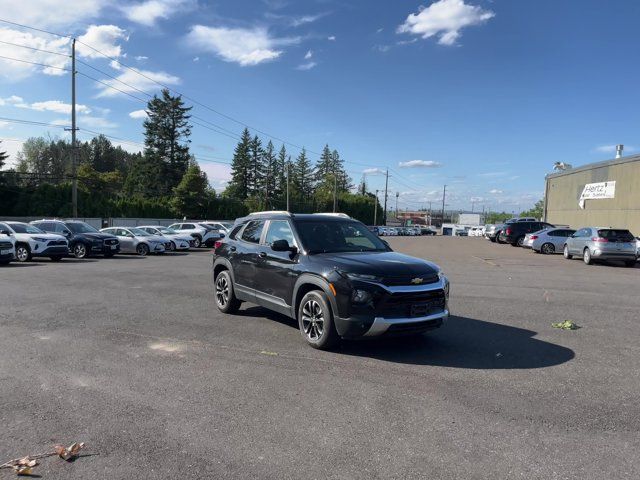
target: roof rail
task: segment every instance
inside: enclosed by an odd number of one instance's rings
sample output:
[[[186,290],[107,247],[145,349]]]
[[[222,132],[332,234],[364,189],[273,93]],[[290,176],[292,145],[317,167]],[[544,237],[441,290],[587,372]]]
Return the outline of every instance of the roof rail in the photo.
[[[316,215],[320,215],[335,216],[343,218],[351,218],[350,216],[344,213],[329,212],[323,213],[325,212],[319,212],[315,213],[312,214]]]
[[[274,210],[272,211],[267,211],[253,212],[249,214],[250,216],[261,215],[268,215],[279,214],[283,215],[292,216],[292,214],[288,211],[280,211]]]

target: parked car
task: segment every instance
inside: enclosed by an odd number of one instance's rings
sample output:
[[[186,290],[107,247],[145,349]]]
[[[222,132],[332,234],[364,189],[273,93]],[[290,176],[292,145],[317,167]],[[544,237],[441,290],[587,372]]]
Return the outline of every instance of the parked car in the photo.
[[[393,252],[387,244],[374,235],[361,222],[344,218],[304,214],[275,213],[271,215],[253,215],[240,219],[229,236],[217,242],[213,258],[213,277],[217,308],[224,313],[234,313],[243,301],[254,303],[296,319],[302,336],[313,348],[330,348],[338,339],[380,335],[386,333],[420,333],[440,326],[448,316],[449,283],[438,266],[428,261]]]
[[[234,222],[222,221],[206,221],[201,223],[207,225],[227,235],[231,230],[233,228]]]
[[[164,253],[170,242],[167,238],[149,234],[148,232],[134,227],[111,227],[100,230],[103,232],[108,233],[117,237],[120,243],[120,249],[122,253],[136,253],[141,256],[145,256],[151,253]]]
[[[434,227],[428,226],[422,226],[421,228],[420,226],[421,235],[435,235],[438,233],[437,232]]]
[[[68,255],[68,243],[64,236],[54,234],[46,233],[34,226],[27,223],[10,221],[0,223],[0,231],[8,232],[15,238],[15,255],[17,260],[21,262],[25,262],[30,260],[34,257],[48,257],[53,261],[59,261],[64,257]]]
[[[492,242],[497,242],[499,238],[499,235],[502,230],[504,226],[503,224],[494,224],[490,225],[485,226],[485,238],[486,238]]]
[[[517,222],[504,225],[499,235],[499,240],[503,243],[508,243],[515,247],[522,247],[524,240],[526,234],[538,231],[549,227],[553,227],[555,226],[545,222],[533,221],[529,221],[525,222]]]
[[[569,236],[576,232],[574,229],[567,228],[561,227],[563,228],[549,228],[532,234],[528,234],[530,246],[534,252],[546,254],[559,254],[563,252],[564,244]],[[525,239],[525,244],[527,243],[527,239]]]
[[[30,222],[30,223],[43,231],[64,236],[68,240],[70,253],[77,258],[84,258],[91,255],[100,254],[106,257],[111,257],[120,252],[120,244],[117,238],[113,235],[102,233],[90,225],[84,222],[75,220],[39,220]]]
[[[137,228],[143,230],[152,235],[160,237],[165,237],[169,240],[169,244],[165,244],[165,248],[169,251],[183,250],[187,250],[191,247],[195,247],[195,242],[194,238],[187,234],[182,234],[168,227],[160,226],[138,226]]]
[[[15,239],[13,235],[9,230],[5,229],[0,229],[0,265],[4,265],[9,263],[16,258],[15,255]]]
[[[473,226],[469,228],[468,232],[468,236],[471,237],[477,237],[482,236],[482,227],[478,226]]]
[[[505,221],[505,224],[509,224],[521,222],[535,222],[539,221],[539,220],[533,217],[514,217]]]
[[[636,240],[629,230],[600,227],[585,227],[580,229],[566,239],[563,249],[563,254],[566,259],[571,259],[574,255],[581,256],[585,264],[589,265],[596,261],[600,260],[604,261],[617,260],[622,261],[628,267],[633,267],[637,259],[637,247]]]
[[[224,234],[210,226],[199,222],[181,222],[170,225],[170,228],[182,234],[188,234],[195,240],[194,247],[198,248],[203,245],[209,247],[213,247],[216,240],[218,240],[224,236]]]
[[[637,257],[640,261],[640,237],[636,237],[636,243],[637,253]]]

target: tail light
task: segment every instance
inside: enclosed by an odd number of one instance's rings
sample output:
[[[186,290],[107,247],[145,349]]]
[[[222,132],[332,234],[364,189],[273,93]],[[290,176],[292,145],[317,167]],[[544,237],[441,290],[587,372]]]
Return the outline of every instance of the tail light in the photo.
[[[534,240],[538,239],[538,236],[536,235],[532,235],[531,237],[530,235],[530,240]]]
[[[607,243],[608,241],[608,239],[599,237],[592,237],[592,239],[591,240],[598,243]]]
[[[510,228],[507,228],[505,232],[505,235],[509,236],[509,234],[510,236],[512,232]]]
[[[216,241],[214,244],[214,254],[217,250],[217,249],[221,247],[223,243],[222,241]]]

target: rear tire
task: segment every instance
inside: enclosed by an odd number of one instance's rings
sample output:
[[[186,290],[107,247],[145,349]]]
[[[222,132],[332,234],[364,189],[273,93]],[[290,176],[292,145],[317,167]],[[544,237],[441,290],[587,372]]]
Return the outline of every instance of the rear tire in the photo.
[[[563,249],[563,255],[565,259],[572,259],[573,257],[569,252],[568,246],[566,244]]]
[[[168,249],[167,250],[171,252],[177,251],[176,250],[176,244],[172,241],[169,242],[170,245]]]
[[[489,239],[492,243],[496,243],[496,241],[497,241],[495,237],[490,237]]]
[[[524,242],[524,236],[520,236],[522,237],[518,237],[514,243],[511,245],[514,247],[522,247]]]
[[[216,277],[214,283],[216,304],[219,310],[223,313],[231,314],[237,312],[241,303],[235,296],[232,279],[228,270],[222,270]]]
[[[194,239],[194,248],[198,248],[200,247],[202,243],[202,239],[198,236],[195,236]]]
[[[590,248],[585,248],[583,252],[583,260],[586,265],[590,265],[593,263],[591,253],[589,249]]]
[[[333,316],[326,296],[323,291],[314,290],[307,293],[301,301],[298,310],[298,320],[300,332],[302,336],[311,347],[318,349],[329,349],[337,343],[339,338],[333,322]]]
[[[554,254],[555,252],[555,247],[553,244],[549,243],[546,243],[541,246],[541,252],[545,254]]]

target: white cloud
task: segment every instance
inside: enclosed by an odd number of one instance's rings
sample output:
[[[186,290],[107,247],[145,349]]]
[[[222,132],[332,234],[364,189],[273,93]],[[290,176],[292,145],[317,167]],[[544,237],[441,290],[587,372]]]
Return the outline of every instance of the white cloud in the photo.
[[[369,168],[362,171],[364,172],[362,173],[370,175],[375,175],[379,174],[382,175],[386,173],[383,169],[379,168]]]
[[[101,54],[90,48],[82,44],[85,43],[111,57],[119,57],[122,53],[122,47],[116,43],[120,40],[128,41],[128,37],[126,31],[115,25],[90,25],[85,34],[79,37],[76,47],[79,55],[88,58],[104,58]]]
[[[111,0],[75,0],[71,2],[61,2],[57,0],[30,0],[23,2],[12,0],[0,0],[0,10],[3,19],[32,26],[43,28],[68,27],[82,23],[100,16],[102,8],[113,3]]]
[[[47,111],[64,114],[71,114],[71,104],[65,103],[59,100],[47,100],[49,101],[35,102],[30,104],[22,103],[15,105],[21,108],[25,108],[37,111]],[[81,104],[76,104],[76,113],[83,113],[87,114],[91,112],[90,108],[88,106]]]
[[[478,176],[485,177],[501,177],[506,175],[510,172],[499,171],[497,172],[487,172],[478,174]]]
[[[77,124],[80,129],[84,126],[91,128],[104,129],[114,129],[118,127],[118,124],[107,119],[102,117],[88,116],[84,115],[77,118]]]
[[[28,62],[32,62],[52,66],[48,67],[10,60],[0,59],[0,76],[12,81],[18,81],[28,77],[33,74],[39,72],[49,75],[64,75],[68,73],[60,68],[69,68],[70,40],[66,38],[47,38],[35,36],[29,32],[25,32],[9,28],[0,27],[0,41],[12,43],[49,51],[55,53],[51,53],[15,47],[0,42],[0,55]]]
[[[489,191],[489,193],[495,195],[504,193],[503,192],[503,191],[498,189],[493,189]]]
[[[470,201],[476,203],[476,202],[480,202],[484,201],[484,198],[482,197],[475,196],[470,198]]]
[[[595,151],[601,153],[615,154],[617,145],[600,145],[595,148]],[[636,147],[632,145],[625,145],[624,148],[623,153],[626,152],[632,152],[637,151],[637,147]]]
[[[21,97],[14,95],[11,96],[6,98],[1,98],[0,96],[0,106],[24,104],[24,99]]]
[[[388,52],[391,48],[391,46],[387,45],[376,45],[372,48],[374,48],[374,50],[384,53]]]
[[[447,46],[455,45],[462,29],[469,26],[480,25],[494,17],[495,13],[489,10],[485,10],[481,7],[465,4],[464,0],[438,0],[427,7],[421,9],[418,13],[409,15],[403,24],[398,27],[397,32],[418,35],[425,39],[439,35],[438,43]]]
[[[242,66],[251,66],[277,59],[283,52],[276,48],[299,43],[300,37],[284,37],[280,38],[272,37],[266,28],[258,27],[250,29],[241,28],[209,27],[201,25],[194,25],[187,37],[188,43],[194,48],[216,54],[225,61],[238,63]]]
[[[125,92],[139,95],[138,90],[147,91],[157,90],[161,88],[156,82],[166,85],[176,85],[180,83],[180,78],[161,71],[155,72],[144,70],[139,70],[133,71],[128,69],[116,77],[121,82],[111,79],[106,79],[102,80],[105,84],[113,86],[122,92],[112,89],[100,84],[96,84],[100,90],[96,97],[113,97],[121,95]],[[140,72],[144,77],[135,73]]]
[[[192,8],[196,3],[192,0],[148,0],[143,2],[121,7],[121,9],[125,15],[130,21],[147,26],[152,26],[160,19],[167,19],[172,15]]]
[[[399,162],[398,166],[401,168],[414,168],[418,167],[431,168],[439,167],[442,165],[441,163],[429,160],[412,160],[405,162]]]
[[[197,56],[193,58],[193,62],[199,62],[200,58]]]
[[[335,41],[336,40],[336,36],[334,35],[330,35],[332,36],[328,36],[327,39],[327,40],[331,41]]]
[[[313,54],[314,53],[310,50],[308,50],[305,55],[304,58],[306,60],[308,60],[312,58]]]
[[[317,65],[317,63],[313,61],[311,61],[298,65],[296,68],[297,70],[306,71],[310,70],[316,67]]]
[[[149,57],[147,56],[140,55],[133,57],[138,61],[144,61],[148,60]]]
[[[133,119],[145,119],[149,116],[145,110],[137,110],[129,113],[129,117]]]
[[[312,23],[329,14],[327,12],[319,14],[313,15],[306,15],[298,17],[293,18],[290,23],[292,27],[298,27],[310,23]]]

